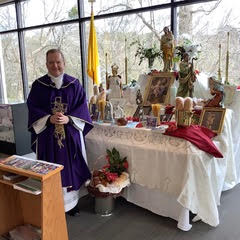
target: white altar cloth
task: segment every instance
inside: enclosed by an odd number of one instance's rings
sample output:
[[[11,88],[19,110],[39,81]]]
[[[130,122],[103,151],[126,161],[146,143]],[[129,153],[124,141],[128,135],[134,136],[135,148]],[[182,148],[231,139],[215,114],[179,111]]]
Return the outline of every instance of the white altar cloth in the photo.
[[[238,182],[238,176],[236,169],[232,139],[231,123],[233,114],[232,110],[228,109],[226,115],[223,133],[215,138],[214,142],[224,156],[222,159],[214,157],[200,150],[195,146],[186,140],[178,138],[163,135],[156,130],[142,129],[132,129],[124,127],[113,126],[106,124],[100,125],[96,123],[93,130],[86,136],[86,145],[89,164],[91,169],[97,169],[106,164],[105,156],[107,148],[117,147],[122,157],[127,156],[129,164],[129,171],[132,184],[125,194],[127,200],[150,210],[158,214],[172,218],[186,223],[179,222],[178,226],[186,225],[183,230],[191,229],[186,224],[189,215],[184,213],[185,219],[181,216],[185,209],[197,214],[205,223],[216,227],[219,223],[218,206],[220,202],[221,193],[224,188],[228,189],[234,187]],[[156,201],[162,198],[166,203],[170,198],[173,203],[168,209],[158,209]],[[141,194],[144,189],[148,196]],[[151,198],[151,194],[160,196]],[[172,213],[175,207],[176,212]]]

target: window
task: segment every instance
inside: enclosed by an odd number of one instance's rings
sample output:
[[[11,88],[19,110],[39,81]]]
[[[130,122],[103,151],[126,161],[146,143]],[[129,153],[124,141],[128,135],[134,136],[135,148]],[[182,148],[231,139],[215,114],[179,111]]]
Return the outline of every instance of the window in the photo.
[[[16,20],[16,15],[15,6],[14,4],[8,5],[0,7],[0,32],[13,29],[16,29],[17,25]]]
[[[78,17],[77,10],[77,0],[50,0],[52,1],[46,0],[27,0],[22,2],[21,3],[22,17],[23,27],[45,24],[54,22],[58,22],[66,20],[73,19]]]
[[[126,83],[125,68],[125,58],[127,58],[127,70],[128,74],[127,78],[127,82],[134,80],[138,80],[139,74],[146,72],[148,72],[148,63],[146,59],[139,66],[139,58],[135,58],[135,54],[137,49],[137,44],[132,45],[130,44],[139,39],[141,43],[147,47],[151,47],[155,44],[158,49],[160,49],[160,38],[164,26],[170,26],[170,9],[165,10],[161,10],[143,13],[127,15],[122,17],[117,17],[100,20],[95,20],[95,26],[97,33],[99,54],[101,74],[101,80],[105,83],[106,71],[111,74],[111,64],[116,63],[119,67],[118,73],[122,78],[124,83]],[[162,61],[154,61],[154,67],[158,69],[161,67]],[[88,43],[89,27],[89,22],[86,22],[86,28],[87,32],[86,37]]]
[[[104,0],[99,0],[92,4],[94,5],[93,6],[95,15],[104,14],[109,13],[122,11],[139,8],[144,7],[152,6],[166,3],[170,3],[170,0],[141,0],[143,1],[135,0],[112,0],[108,1]],[[90,16],[91,12],[91,4],[87,1],[89,0],[84,0],[84,8],[85,16]]]
[[[13,34],[4,34],[0,35],[0,54],[1,74],[1,78],[2,84],[6,90],[7,96],[8,97],[4,96],[4,103],[12,103],[23,102],[24,98],[23,97],[23,87],[22,82],[20,62],[19,53],[18,42],[18,38],[16,33],[11,33]]]
[[[221,44],[221,55],[220,62],[222,81],[225,80],[227,44],[227,32],[230,32],[229,51],[229,82],[238,85],[240,84],[240,71],[239,66],[240,58],[239,31],[240,15],[239,17],[240,8],[240,4],[233,0],[224,0],[222,1],[205,3],[185,6],[178,8],[178,26],[179,38],[187,34],[191,40],[201,44],[201,52],[199,58],[196,63],[199,70],[208,74],[208,76],[218,76],[219,60],[219,44]]]
[[[29,86],[31,86],[32,82],[36,79],[47,73],[46,64],[46,52],[51,48],[60,48],[65,56],[66,66],[65,71],[69,74],[82,80],[81,65],[80,56],[79,33],[78,24],[70,24],[68,25],[63,25],[59,26],[26,31],[24,35],[25,41],[27,67],[27,71],[29,82]]]

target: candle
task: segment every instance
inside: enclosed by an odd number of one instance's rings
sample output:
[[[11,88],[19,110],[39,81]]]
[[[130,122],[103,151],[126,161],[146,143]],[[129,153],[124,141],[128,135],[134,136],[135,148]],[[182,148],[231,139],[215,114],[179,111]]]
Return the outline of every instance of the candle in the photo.
[[[160,108],[161,110],[161,105],[159,104],[152,104],[152,112],[155,117],[158,117],[159,116]]]
[[[229,49],[230,39],[230,35],[228,31],[227,36],[227,47],[226,62],[226,73],[225,80],[225,84],[229,84],[228,80],[228,76],[229,64]]]
[[[227,51],[229,51],[229,47],[230,39],[230,33],[228,31],[227,36]]]
[[[161,104],[154,104],[150,105],[152,106],[152,112],[155,118],[156,116],[158,119],[157,120],[157,124],[160,124],[160,120],[159,115],[161,107]]]
[[[98,106],[100,114],[100,120],[104,120],[104,113],[106,102],[105,100],[99,100],[98,102]]]
[[[222,80],[221,75],[221,44],[219,44],[219,62],[218,75],[218,79],[221,83],[221,78]]]

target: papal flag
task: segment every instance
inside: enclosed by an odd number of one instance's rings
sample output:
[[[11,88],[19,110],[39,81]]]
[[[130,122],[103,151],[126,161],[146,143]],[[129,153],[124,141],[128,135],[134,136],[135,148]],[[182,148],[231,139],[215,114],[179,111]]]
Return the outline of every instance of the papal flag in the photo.
[[[99,84],[99,59],[98,48],[96,32],[94,24],[94,19],[93,10],[91,14],[90,29],[89,37],[88,50],[88,61],[87,72],[89,76],[93,81],[93,84]]]

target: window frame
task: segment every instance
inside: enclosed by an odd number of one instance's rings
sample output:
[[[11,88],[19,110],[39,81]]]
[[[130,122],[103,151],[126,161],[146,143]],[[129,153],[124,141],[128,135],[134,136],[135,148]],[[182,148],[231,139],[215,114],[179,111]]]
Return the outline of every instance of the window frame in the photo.
[[[15,4],[16,16],[17,24],[17,28],[5,31],[1,31],[0,35],[3,34],[17,32],[18,36],[19,52],[21,67],[21,71],[23,87],[23,91],[24,101],[26,101],[29,92],[28,85],[28,78],[27,74],[26,61],[24,39],[24,32],[30,30],[37,29],[54,26],[64,25],[74,23],[78,23],[79,27],[80,42],[79,43],[80,47],[82,75],[82,84],[85,89],[88,89],[88,78],[86,72],[87,60],[85,56],[87,56],[86,40],[85,31],[85,22],[90,21],[90,17],[84,17],[84,1],[77,0],[78,18],[59,22],[55,22],[44,24],[27,27],[23,27],[21,21],[22,17],[21,6],[21,2],[25,1],[27,0],[10,0],[0,4],[0,8],[1,7],[11,4]],[[159,10],[164,9],[170,9],[170,16],[171,30],[176,37],[177,35],[177,7],[182,6],[208,2],[217,1],[218,0],[184,0],[176,2],[175,0],[171,0],[171,2],[152,6],[127,10],[111,13],[96,15],[94,16],[95,20],[115,17],[133,14]],[[0,73],[0,88],[2,84],[1,72]],[[0,100],[2,98],[0,90]]]

